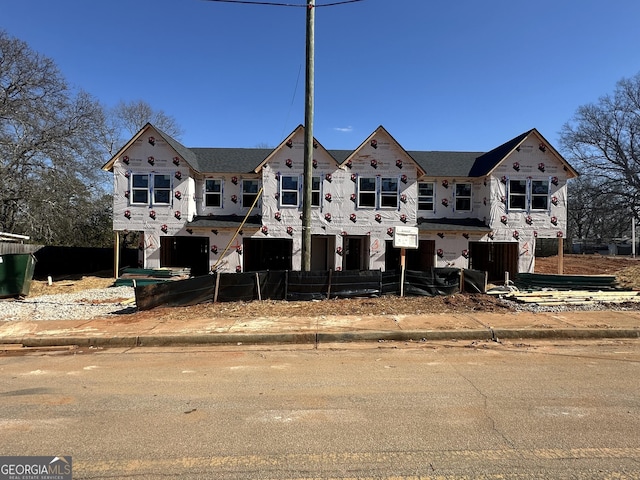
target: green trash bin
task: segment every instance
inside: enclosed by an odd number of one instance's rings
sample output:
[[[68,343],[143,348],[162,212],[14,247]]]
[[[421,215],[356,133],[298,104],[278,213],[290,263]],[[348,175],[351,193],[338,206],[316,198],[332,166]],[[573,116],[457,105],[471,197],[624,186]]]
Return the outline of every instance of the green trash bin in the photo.
[[[0,298],[23,296],[28,296],[35,268],[36,259],[33,254],[4,254],[0,256]]]

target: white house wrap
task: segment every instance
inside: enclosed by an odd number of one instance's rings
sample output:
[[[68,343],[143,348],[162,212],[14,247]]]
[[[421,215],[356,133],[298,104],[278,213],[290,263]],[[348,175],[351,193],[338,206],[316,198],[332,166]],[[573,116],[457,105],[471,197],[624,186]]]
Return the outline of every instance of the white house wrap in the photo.
[[[312,172],[312,268],[341,270],[398,269],[399,251],[392,246],[394,226],[419,226],[419,249],[407,252],[407,268],[416,270],[446,266],[488,270],[490,278],[502,278],[505,272],[533,272],[536,238],[555,238],[565,235],[567,215],[566,182],[577,173],[534,128],[488,152],[447,152],[405,151],[381,125],[354,150],[327,150],[318,142],[314,142]],[[148,123],[103,168],[114,174],[114,231],[141,231],[140,264],[145,267],[190,267],[196,276],[213,270],[231,272],[301,268],[302,217],[304,156],[304,127],[298,126],[276,149],[187,148]]]

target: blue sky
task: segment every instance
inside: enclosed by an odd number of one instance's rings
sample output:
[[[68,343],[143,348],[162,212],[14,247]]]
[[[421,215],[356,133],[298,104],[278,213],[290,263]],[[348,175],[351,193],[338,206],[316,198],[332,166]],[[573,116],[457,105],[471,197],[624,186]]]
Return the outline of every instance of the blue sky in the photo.
[[[634,0],[468,0],[446,1],[406,0],[368,0],[336,6],[320,7],[335,0],[316,0],[315,112],[314,135],[328,149],[355,149],[377,126],[383,125],[406,150],[486,151],[534,127],[556,146],[561,126],[573,116],[577,108],[613,91],[617,81],[640,73],[640,1]],[[202,0],[0,0],[0,28],[28,43],[32,49],[54,60],[69,83],[85,90],[107,105],[140,99],[174,117],[185,132],[180,141],[189,147],[240,147],[275,146],[299,124],[304,124],[305,8],[233,4]],[[303,7],[307,0],[285,0]]]

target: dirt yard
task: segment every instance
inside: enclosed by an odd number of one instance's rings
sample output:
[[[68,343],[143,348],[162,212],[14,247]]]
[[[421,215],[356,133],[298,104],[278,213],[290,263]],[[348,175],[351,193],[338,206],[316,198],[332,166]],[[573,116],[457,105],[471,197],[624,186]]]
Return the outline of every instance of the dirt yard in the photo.
[[[475,295],[457,294],[444,297],[409,297],[401,298],[392,296],[305,302],[291,302],[279,301],[212,303],[176,308],[160,308],[127,316],[132,320],[150,315],[154,316],[187,318],[191,316],[262,317],[285,317],[311,315],[315,316],[346,315],[356,315],[361,316],[372,315],[468,312],[472,311],[497,312],[508,310],[498,299],[488,295]],[[640,261],[625,257],[608,257],[596,255],[566,255],[564,259],[564,273],[586,275],[615,275],[620,285],[625,288],[640,290]],[[105,288],[113,285],[113,280],[106,271],[102,276],[91,276],[58,280],[51,285],[41,281],[33,281],[29,297],[49,294],[66,293],[95,288]],[[557,273],[558,257],[536,258],[536,273]]]

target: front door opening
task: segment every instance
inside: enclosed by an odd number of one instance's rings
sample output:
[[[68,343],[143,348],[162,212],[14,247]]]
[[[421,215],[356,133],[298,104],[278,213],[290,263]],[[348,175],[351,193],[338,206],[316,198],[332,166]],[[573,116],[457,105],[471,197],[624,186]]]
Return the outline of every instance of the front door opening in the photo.
[[[343,240],[343,270],[369,270],[369,236],[346,236]]]

